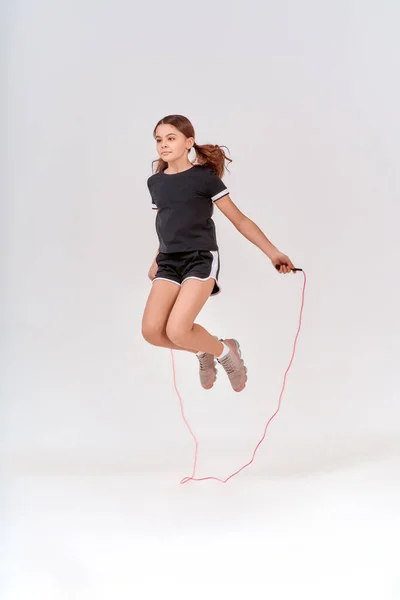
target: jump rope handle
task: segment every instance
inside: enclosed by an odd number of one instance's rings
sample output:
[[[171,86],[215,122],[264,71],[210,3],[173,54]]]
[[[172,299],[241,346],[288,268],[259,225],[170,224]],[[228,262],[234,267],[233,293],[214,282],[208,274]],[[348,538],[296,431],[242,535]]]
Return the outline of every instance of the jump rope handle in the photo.
[[[303,269],[299,268],[293,268],[292,271],[295,272],[299,271],[303,271]],[[279,272],[280,270],[281,265],[277,264],[276,266],[275,264],[275,267]]]

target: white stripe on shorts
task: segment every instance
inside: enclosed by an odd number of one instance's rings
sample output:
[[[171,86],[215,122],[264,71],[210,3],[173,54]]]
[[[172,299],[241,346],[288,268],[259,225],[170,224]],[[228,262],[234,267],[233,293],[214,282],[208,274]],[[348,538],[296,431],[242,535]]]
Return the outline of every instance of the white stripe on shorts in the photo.
[[[181,286],[181,284],[173,280],[165,278],[159,277],[157,277],[152,280],[152,283],[157,280],[162,280],[170,282],[175,284],[179,286]]]
[[[206,281],[212,278],[216,280],[217,281],[216,277],[218,269],[219,260],[218,251],[210,251],[213,257],[213,258],[210,275],[208,277],[204,278],[193,276],[186,277],[182,282],[182,283],[188,279],[194,279],[202,281]]]

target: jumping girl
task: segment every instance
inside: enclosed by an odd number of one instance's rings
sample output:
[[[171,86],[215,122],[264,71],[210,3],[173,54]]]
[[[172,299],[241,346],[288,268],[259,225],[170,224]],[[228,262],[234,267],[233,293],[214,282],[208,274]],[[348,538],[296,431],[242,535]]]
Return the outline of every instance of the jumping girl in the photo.
[[[198,145],[195,141],[195,132],[192,124],[186,117],[179,115],[169,115],[159,121],[153,132],[159,157],[154,174],[148,178],[147,183],[156,215],[156,230],[159,242],[159,249],[148,274],[152,284],[142,320],[142,335],[150,344],[176,350],[184,350],[196,354],[200,365],[200,379],[203,389],[210,389],[214,384],[216,377],[216,359],[226,372],[233,389],[237,392],[243,391],[247,380],[247,370],[242,359],[239,343],[234,339],[218,339],[194,321],[210,296],[220,293],[218,281],[220,265],[215,226],[212,217],[215,204],[244,237],[262,250],[279,272],[285,274],[294,271],[294,266],[289,258],[275,247],[253,221],[243,214],[230,198],[229,192],[222,180],[225,168],[225,161],[232,162],[218,145]],[[196,157],[193,163],[189,159],[189,153],[194,148]]]

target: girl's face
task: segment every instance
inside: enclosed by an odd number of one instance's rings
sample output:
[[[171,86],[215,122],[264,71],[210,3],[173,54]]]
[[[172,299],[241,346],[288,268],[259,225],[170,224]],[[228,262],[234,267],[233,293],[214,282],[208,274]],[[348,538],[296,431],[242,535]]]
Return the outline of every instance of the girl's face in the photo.
[[[193,146],[194,141],[193,137],[187,138],[178,130],[174,126],[166,124],[162,124],[157,127],[155,139],[157,144],[157,151],[160,157],[166,162],[170,162],[178,160],[187,154],[188,150]]]

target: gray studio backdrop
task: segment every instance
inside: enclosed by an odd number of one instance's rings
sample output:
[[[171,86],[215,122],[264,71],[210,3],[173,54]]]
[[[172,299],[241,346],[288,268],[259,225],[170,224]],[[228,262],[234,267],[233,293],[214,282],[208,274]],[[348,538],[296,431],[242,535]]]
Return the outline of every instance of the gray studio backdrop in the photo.
[[[233,161],[225,178],[233,200],[297,266],[305,268],[308,278],[302,332],[280,411],[248,475],[266,475],[328,469],[395,453],[399,430],[399,193],[400,119],[398,24],[400,8],[397,2],[316,2],[262,3],[220,2],[156,4],[114,3],[15,0],[4,7],[3,29],[6,33],[5,135],[7,176],[1,223],[1,452],[3,468],[15,473],[113,473],[124,472],[190,474],[194,445],[183,424],[173,386],[170,351],[149,346],[140,336],[141,315],[151,286],[146,274],[158,247],[146,181],[156,154],[151,130],[164,114],[181,113],[193,120],[198,143],[227,145]],[[214,211],[221,252],[221,295],[209,301],[197,320],[216,335],[238,338],[250,373],[247,389],[237,396],[222,372],[213,391],[203,392],[198,381],[197,360],[191,355],[176,353],[178,384],[190,421],[200,441],[199,475],[226,476],[248,459],[276,405],[283,376],[290,357],[300,309],[302,275],[279,277],[266,257],[239,234],[218,210]]]

